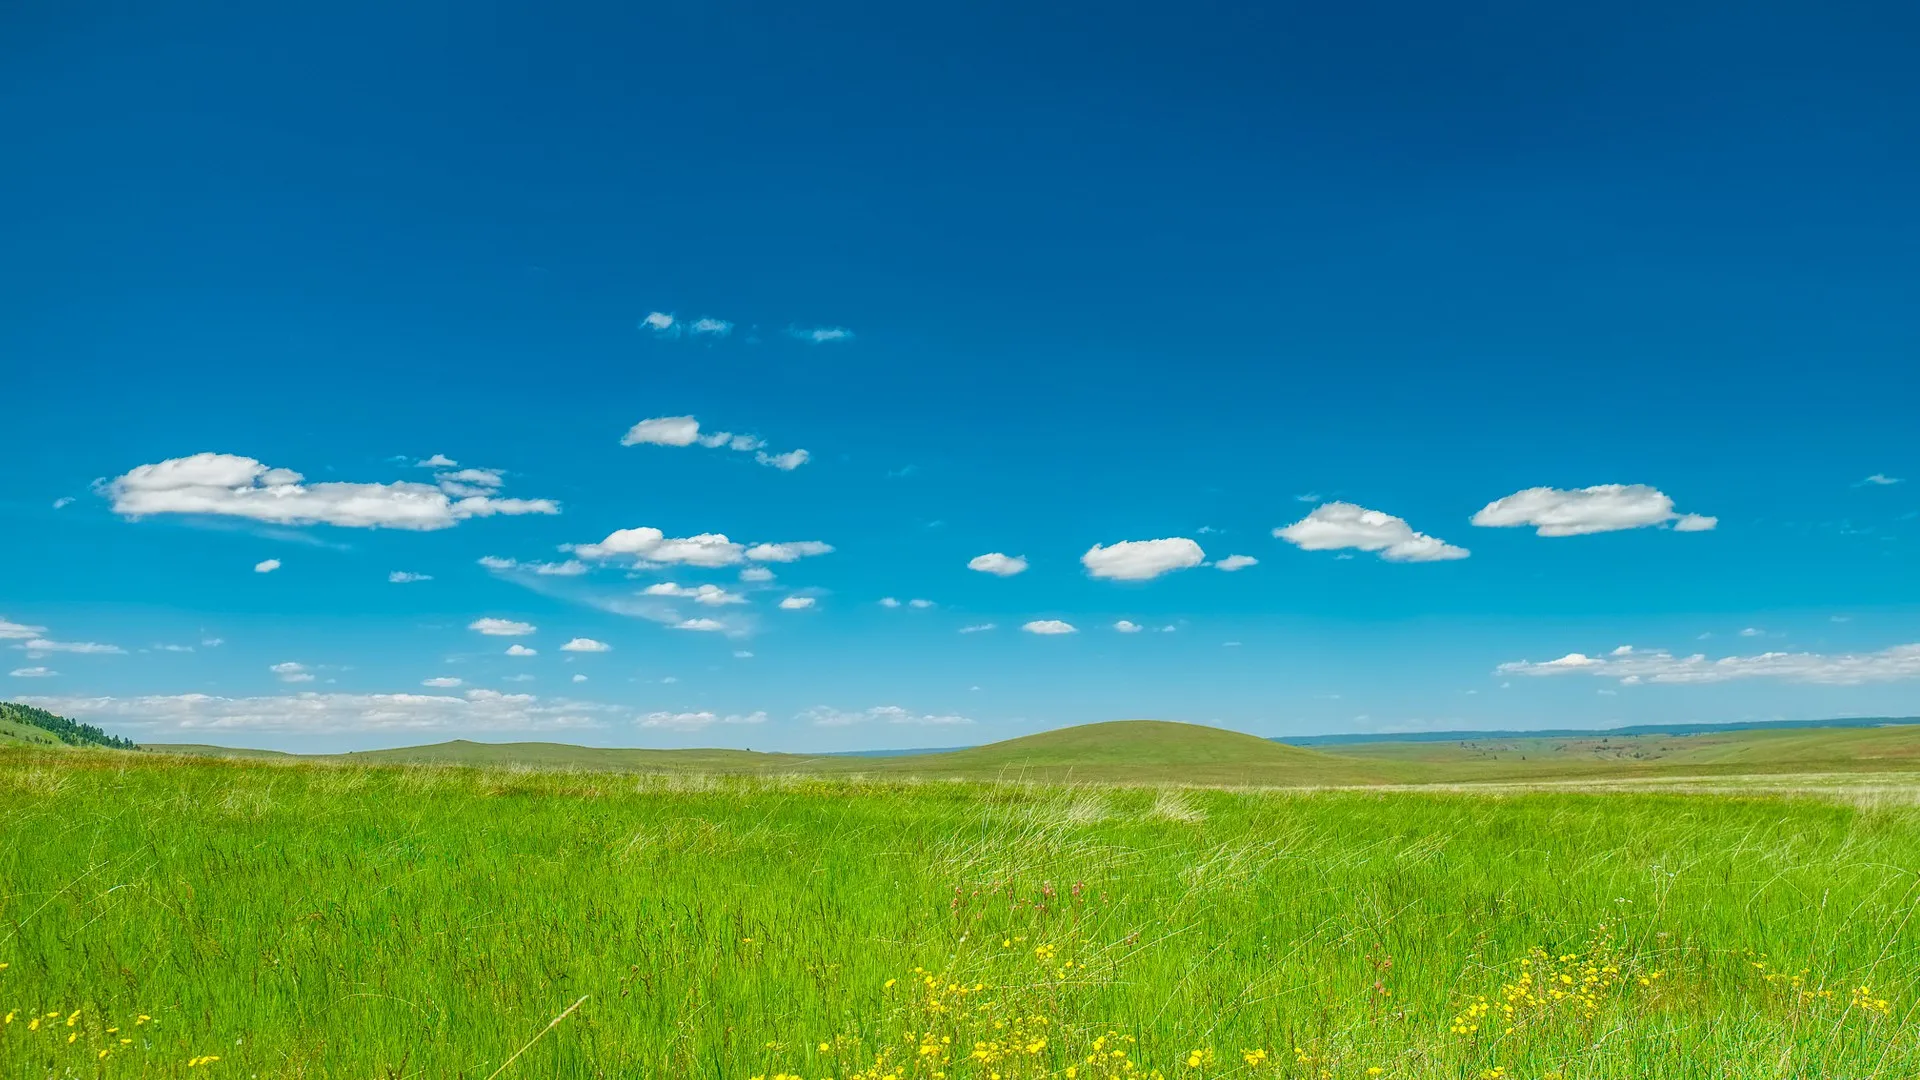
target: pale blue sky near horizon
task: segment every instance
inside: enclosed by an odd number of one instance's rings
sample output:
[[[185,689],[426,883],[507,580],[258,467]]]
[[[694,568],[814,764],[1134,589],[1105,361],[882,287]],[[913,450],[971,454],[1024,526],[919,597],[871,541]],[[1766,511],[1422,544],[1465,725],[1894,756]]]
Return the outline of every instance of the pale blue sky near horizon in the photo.
[[[1917,11],[1898,5],[1435,10],[1421,5],[905,10],[877,5],[196,5],[110,14],[31,0],[0,15],[0,109],[23,167],[0,174],[0,355],[9,444],[0,476],[0,698],[36,702],[138,739],[326,750],[471,738],[803,750],[963,745],[1091,720],[1152,716],[1262,734],[1558,727],[1920,714],[1920,456],[1914,435],[1920,308]],[[991,553],[1025,559],[1016,574],[968,568]]]

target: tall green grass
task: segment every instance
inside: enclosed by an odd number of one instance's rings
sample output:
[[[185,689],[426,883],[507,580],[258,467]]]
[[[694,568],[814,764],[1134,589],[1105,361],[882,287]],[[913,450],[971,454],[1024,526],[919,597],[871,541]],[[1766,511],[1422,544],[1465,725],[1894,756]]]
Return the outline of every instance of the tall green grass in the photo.
[[[1674,795],[1302,793],[525,773],[475,770],[319,767],[16,751],[0,762],[0,1011],[0,1076],[488,1077],[572,1002],[588,1000],[516,1059],[502,1077],[1001,1077],[1139,1075],[1368,1077],[1908,1077],[1920,1075],[1915,903],[1920,900],[1920,810],[1803,800]],[[1575,1003],[1522,1004],[1510,1035],[1502,1010],[1533,949],[1575,988],[1588,970],[1614,969]]]

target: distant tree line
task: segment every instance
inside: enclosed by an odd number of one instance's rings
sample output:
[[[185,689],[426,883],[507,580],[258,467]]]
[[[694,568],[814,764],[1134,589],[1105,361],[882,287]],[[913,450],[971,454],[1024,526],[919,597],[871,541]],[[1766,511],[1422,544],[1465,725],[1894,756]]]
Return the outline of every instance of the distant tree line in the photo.
[[[46,731],[65,744],[77,746],[97,746],[118,749],[136,749],[136,744],[130,740],[109,735],[96,726],[79,722],[32,706],[8,702],[0,702],[0,719],[18,722]]]

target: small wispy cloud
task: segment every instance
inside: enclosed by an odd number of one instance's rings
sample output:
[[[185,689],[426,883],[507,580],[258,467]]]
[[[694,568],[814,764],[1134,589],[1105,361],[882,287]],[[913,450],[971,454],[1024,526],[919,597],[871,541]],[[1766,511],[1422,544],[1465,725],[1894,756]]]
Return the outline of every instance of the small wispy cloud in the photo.
[[[270,573],[279,569],[283,564],[278,558],[271,558],[256,563],[253,568],[254,572],[262,574]]]
[[[796,339],[815,344],[820,344],[851,341],[855,336],[851,330],[841,327],[820,327],[806,328],[794,326],[788,329],[787,333]]]
[[[433,580],[432,576],[428,574],[405,571],[391,571],[386,579],[391,583],[411,583],[429,581]]]
[[[1877,486],[1890,486],[1903,482],[1900,478],[1891,477],[1880,473],[1876,473],[1865,478],[1855,486],[1862,486],[1866,485]]]

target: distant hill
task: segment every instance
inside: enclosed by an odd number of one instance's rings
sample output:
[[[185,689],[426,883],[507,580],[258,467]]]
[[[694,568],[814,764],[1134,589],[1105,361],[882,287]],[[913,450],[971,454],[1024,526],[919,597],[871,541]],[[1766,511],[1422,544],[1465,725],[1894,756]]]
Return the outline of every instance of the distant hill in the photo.
[[[29,745],[45,745],[94,746],[118,749],[135,749],[135,744],[129,740],[112,736],[95,726],[78,722],[35,707],[9,702],[0,702],[0,736],[11,742]]]
[[[782,754],[723,749],[663,750],[583,747],[557,743],[485,743],[461,740],[423,746],[314,757],[186,745],[150,745],[145,750],[281,760],[560,769],[625,772],[838,776],[882,779],[979,780],[1294,787],[1540,782],[1797,773],[1920,772],[1920,723],[1746,726],[1688,733],[1685,729],[1654,728],[1646,733],[1453,733],[1451,739],[1385,739],[1302,747],[1218,728],[1161,721],[1127,720],[1065,728],[976,747],[888,756]]]
[[[1475,741],[1539,738],[1594,738],[1647,735],[1666,736],[1776,729],[1881,727],[1892,725],[1920,725],[1920,717],[1864,717],[1807,720],[1753,721],[1746,722],[1636,725],[1599,729],[1466,730],[1389,733],[1341,733],[1317,735],[1276,737],[1272,741],[1288,745],[1310,747],[1381,743]]]

